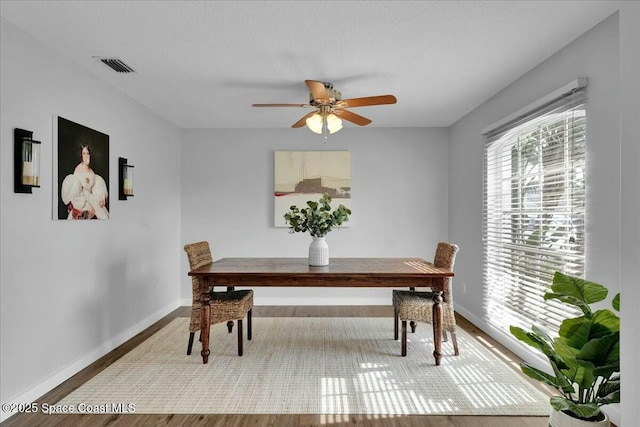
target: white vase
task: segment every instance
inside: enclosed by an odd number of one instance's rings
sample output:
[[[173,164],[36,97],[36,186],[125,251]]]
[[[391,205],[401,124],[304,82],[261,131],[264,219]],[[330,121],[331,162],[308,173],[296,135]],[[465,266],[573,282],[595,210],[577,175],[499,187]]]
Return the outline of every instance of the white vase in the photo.
[[[309,266],[325,266],[329,264],[329,248],[327,242],[325,241],[325,237],[314,237],[309,247]]]
[[[608,416],[603,412],[605,419],[600,421],[586,421],[574,418],[560,411],[552,410],[551,414],[549,418],[549,426],[552,427],[610,427],[610,421]]]

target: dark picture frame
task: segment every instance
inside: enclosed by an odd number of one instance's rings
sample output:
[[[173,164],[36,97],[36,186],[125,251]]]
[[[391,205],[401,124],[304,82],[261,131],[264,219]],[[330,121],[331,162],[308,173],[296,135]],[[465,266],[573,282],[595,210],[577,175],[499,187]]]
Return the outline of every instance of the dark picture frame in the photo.
[[[57,116],[54,120],[54,188],[53,219],[83,220],[92,219],[110,219],[109,206],[109,135],[64,118]]]

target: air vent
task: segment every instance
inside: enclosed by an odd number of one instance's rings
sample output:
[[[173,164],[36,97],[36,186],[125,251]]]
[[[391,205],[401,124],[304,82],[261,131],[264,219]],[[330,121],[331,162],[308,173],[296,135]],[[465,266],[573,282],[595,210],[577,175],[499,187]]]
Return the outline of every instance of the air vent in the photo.
[[[97,58],[102,62],[109,67],[115,71],[121,73],[130,73],[135,72],[134,70],[118,58]]]

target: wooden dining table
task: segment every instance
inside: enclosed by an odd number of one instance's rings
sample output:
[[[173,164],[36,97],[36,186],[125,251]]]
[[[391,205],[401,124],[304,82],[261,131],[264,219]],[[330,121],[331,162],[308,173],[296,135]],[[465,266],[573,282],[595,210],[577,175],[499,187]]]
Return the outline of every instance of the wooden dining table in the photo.
[[[210,322],[210,290],[216,286],[223,286],[231,289],[237,287],[331,287],[342,288],[346,287],[361,288],[409,288],[430,287],[435,293],[433,310],[434,356],[436,365],[440,365],[442,336],[442,295],[444,278],[455,275],[450,269],[436,267],[431,263],[419,258],[331,258],[329,265],[321,267],[308,266],[308,258],[222,258],[212,263],[190,271],[188,275],[202,278],[200,290],[201,296],[201,335],[203,364],[208,363]]]

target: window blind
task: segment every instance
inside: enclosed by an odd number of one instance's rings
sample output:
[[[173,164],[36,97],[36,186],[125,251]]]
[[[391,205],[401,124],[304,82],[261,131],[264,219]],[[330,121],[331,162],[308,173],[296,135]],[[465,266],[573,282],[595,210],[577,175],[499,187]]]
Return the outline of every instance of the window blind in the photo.
[[[484,263],[483,280],[485,289],[484,312],[486,321],[507,333],[510,325],[515,325],[528,329],[533,324],[543,327],[551,334],[556,334],[562,320],[572,308],[556,301],[544,301],[543,296],[549,289],[555,271],[584,278],[585,248],[585,203],[586,83],[581,79],[570,91],[546,99],[542,104],[485,133],[483,184],[483,253]]]

